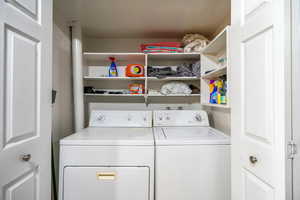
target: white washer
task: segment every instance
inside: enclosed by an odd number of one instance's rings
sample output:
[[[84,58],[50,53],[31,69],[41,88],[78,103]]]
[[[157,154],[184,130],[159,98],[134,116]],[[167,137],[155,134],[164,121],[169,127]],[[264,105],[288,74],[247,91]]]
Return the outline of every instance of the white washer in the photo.
[[[169,110],[165,111],[154,111],[154,133],[156,146],[155,181],[155,194],[156,200],[164,200],[168,199],[177,200],[195,200],[199,199],[208,200],[230,200],[230,138],[224,134],[210,127],[208,117],[206,111],[180,111]]]
[[[154,139],[152,129],[152,113],[149,111],[92,111],[90,119],[90,126],[82,131],[65,138],[60,141],[60,185],[59,200],[97,200],[101,199],[112,200],[154,200]]]

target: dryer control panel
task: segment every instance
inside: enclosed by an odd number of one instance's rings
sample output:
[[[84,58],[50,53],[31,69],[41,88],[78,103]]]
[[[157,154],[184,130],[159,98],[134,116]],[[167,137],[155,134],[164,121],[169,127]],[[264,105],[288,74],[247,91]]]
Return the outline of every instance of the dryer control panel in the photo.
[[[100,110],[93,110],[91,112],[89,124],[90,127],[152,127],[152,112],[150,111],[130,111]]]
[[[153,112],[153,120],[154,126],[209,126],[209,122],[207,112],[205,111],[185,110],[159,110]]]

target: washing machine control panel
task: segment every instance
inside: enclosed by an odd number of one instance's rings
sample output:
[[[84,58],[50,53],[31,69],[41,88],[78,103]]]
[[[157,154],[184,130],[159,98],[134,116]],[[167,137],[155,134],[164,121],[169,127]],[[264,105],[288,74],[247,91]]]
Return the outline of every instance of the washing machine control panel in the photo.
[[[159,110],[153,112],[153,120],[154,126],[209,126],[209,122],[207,113],[204,111],[184,110]]]
[[[113,111],[93,110],[91,112],[89,126],[94,127],[152,127],[152,112],[150,111]]]

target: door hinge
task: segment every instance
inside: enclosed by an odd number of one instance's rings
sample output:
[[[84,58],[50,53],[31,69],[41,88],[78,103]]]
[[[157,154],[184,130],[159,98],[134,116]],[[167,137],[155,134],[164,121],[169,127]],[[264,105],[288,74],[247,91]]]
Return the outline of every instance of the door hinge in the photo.
[[[289,140],[288,147],[288,157],[289,159],[293,159],[297,153],[297,145],[292,139],[290,142]]]
[[[55,104],[57,92],[56,90],[52,90],[52,104]]]

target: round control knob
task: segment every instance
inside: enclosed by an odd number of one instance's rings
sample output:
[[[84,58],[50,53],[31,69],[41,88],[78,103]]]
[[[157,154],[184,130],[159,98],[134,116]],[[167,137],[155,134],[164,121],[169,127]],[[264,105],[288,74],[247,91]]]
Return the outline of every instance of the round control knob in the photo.
[[[104,121],[105,117],[104,115],[99,115],[97,118],[98,121]]]
[[[197,114],[195,117],[196,121],[197,121],[201,122],[202,120],[202,118],[200,114]]]

